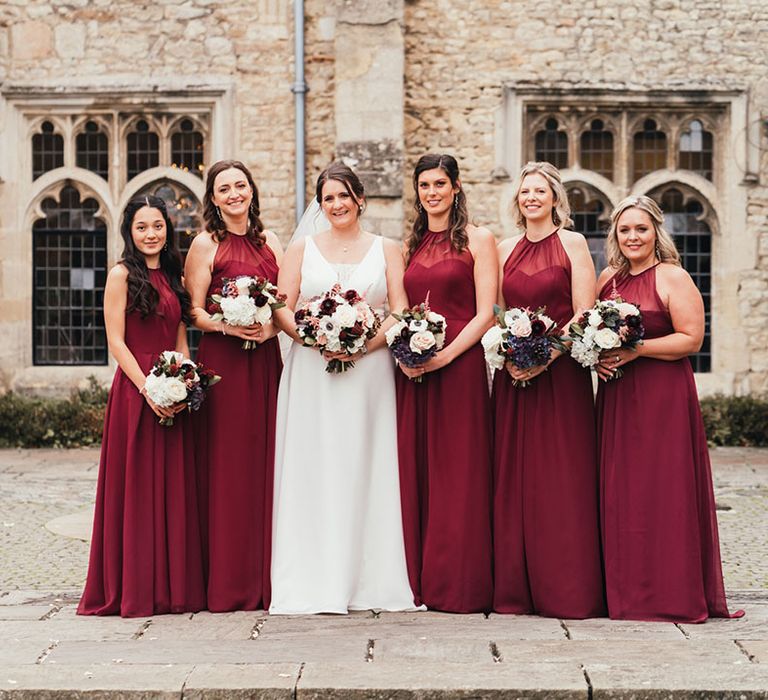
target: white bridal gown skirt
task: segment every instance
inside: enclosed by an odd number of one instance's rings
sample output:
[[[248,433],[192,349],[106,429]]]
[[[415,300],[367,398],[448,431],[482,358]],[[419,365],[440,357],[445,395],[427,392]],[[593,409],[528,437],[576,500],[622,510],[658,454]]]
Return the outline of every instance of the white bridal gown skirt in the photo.
[[[397,446],[394,368],[389,354],[384,347],[360,359],[353,368],[342,374],[325,373],[325,362],[319,351],[294,344],[287,356],[278,395],[272,557],[272,614],[344,613],[362,609],[400,610],[415,609],[407,575],[401,516]]]

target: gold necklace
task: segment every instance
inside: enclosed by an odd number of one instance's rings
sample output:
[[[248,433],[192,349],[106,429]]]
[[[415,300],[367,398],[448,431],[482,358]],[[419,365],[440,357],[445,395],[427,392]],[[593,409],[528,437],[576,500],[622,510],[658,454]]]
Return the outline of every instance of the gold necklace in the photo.
[[[338,241],[343,253],[345,254],[349,251],[349,246],[357,242],[361,238],[362,234],[362,228],[353,239],[345,244],[343,242],[339,242],[340,240],[331,233],[331,237],[336,244]]]

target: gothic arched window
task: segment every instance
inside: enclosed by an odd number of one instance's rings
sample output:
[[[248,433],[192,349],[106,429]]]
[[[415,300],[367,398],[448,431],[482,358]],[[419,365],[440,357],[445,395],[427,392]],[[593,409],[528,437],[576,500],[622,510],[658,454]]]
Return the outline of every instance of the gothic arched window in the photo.
[[[673,236],[680,255],[682,264],[691,276],[703,298],[705,310],[705,337],[700,352],[690,358],[695,372],[711,372],[711,282],[712,260],[712,237],[711,216],[708,206],[697,196],[672,185],[656,190],[650,194],[663,210],[665,227]]]
[[[32,173],[33,181],[45,173],[64,165],[64,140],[60,134],[55,133],[54,126],[50,121],[44,121],[41,126],[40,131],[32,136]]]
[[[679,146],[679,168],[690,170],[699,174],[710,181],[713,179],[713,136],[711,132],[704,130],[702,122],[698,120],[692,120],[688,125],[688,129],[681,134]]]
[[[598,274],[606,266],[605,247],[605,240],[609,222],[611,208],[608,200],[596,190],[582,184],[567,187],[568,197],[571,208],[571,217],[574,222],[573,229],[586,237],[590,252]]]
[[[106,365],[108,358],[103,316],[103,295],[107,270],[106,225],[95,215],[100,205],[91,198],[82,199],[75,187],[67,186],[62,189],[58,201],[52,197],[44,199],[41,205],[44,216],[33,224],[33,360],[35,365]]]
[[[550,118],[545,122],[544,129],[537,132],[535,136],[535,159],[538,161],[545,161],[550,163],[560,169],[568,167],[568,137],[565,131],[560,130],[556,118]]]
[[[589,130],[582,132],[580,140],[581,151],[580,158],[581,167],[598,173],[609,180],[613,179],[614,163],[614,149],[613,134],[604,128],[604,122],[600,119],[594,119],[591,123]]]
[[[191,119],[182,119],[176,130],[171,137],[171,162],[173,167],[192,172],[201,178],[204,167],[204,156],[203,147],[204,141],[202,133],[196,129]]]
[[[646,119],[643,124],[642,129],[634,134],[633,145],[633,157],[634,161],[633,174],[634,180],[638,180],[647,174],[667,167],[667,135],[659,129],[655,120],[651,119]]]
[[[159,162],[159,139],[158,134],[152,131],[148,122],[141,118],[135,125],[134,130],[127,134],[127,176],[129,180],[142,172],[158,166]]]
[[[109,162],[108,136],[101,131],[98,124],[92,120],[85,123],[83,131],[76,136],[76,165],[97,174],[108,180]]]

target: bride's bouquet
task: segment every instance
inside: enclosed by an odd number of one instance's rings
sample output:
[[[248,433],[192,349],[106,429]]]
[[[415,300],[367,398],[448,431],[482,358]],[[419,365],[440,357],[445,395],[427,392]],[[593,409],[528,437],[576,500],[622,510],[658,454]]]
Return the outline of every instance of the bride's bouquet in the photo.
[[[172,351],[164,351],[159,356],[146,378],[143,391],[157,406],[168,407],[184,402],[190,411],[198,410],[206,396],[206,391],[222,378],[211,370],[185,357],[180,353]],[[173,426],[173,417],[160,418],[160,425]]]
[[[388,329],[385,334],[386,342],[395,359],[402,365],[409,368],[420,366],[436,355],[439,350],[444,346],[446,327],[446,321],[445,317],[430,310],[428,299],[410,309],[406,309],[400,314],[391,314],[398,322]],[[412,379],[417,382],[421,382],[423,377],[419,376]]]
[[[336,283],[328,292],[310,299],[300,306],[295,313],[296,330],[305,346],[318,348],[321,352],[338,353],[343,352],[351,356],[362,350],[366,340],[374,338],[382,322],[370,306],[356,290],[349,289],[343,292],[340,285]],[[353,367],[355,362],[332,359],[327,362],[326,371],[330,373],[341,373]]]
[[[481,340],[484,349],[486,362],[493,368],[499,370],[503,368],[506,362],[510,362],[522,370],[540,366],[546,366],[550,359],[552,348],[563,348],[557,324],[544,313],[545,306],[533,311],[529,309],[516,307],[505,310],[494,304],[495,323],[484,335]],[[526,387],[530,382],[522,380],[513,380],[514,386]]]
[[[235,278],[223,278],[221,291],[211,295],[209,309],[213,321],[221,321],[233,326],[249,326],[255,324],[264,324],[271,320],[273,311],[285,306],[285,295],[279,294],[276,286],[266,279],[248,276],[239,276]],[[245,349],[251,349],[259,345],[255,341],[245,340],[241,346]]]
[[[594,369],[599,362],[599,356],[602,351],[619,348],[627,348],[632,349],[641,344],[645,333],[640,310],[636,305],[624,301],[619,295],[606,301],[598,300],[592,308],[584,312],[578,320],[570,324],[568,340],[573,340],[570,351],[572,357],[583,366]],[[613,375],[616,379],[624,373],[617,367]]]

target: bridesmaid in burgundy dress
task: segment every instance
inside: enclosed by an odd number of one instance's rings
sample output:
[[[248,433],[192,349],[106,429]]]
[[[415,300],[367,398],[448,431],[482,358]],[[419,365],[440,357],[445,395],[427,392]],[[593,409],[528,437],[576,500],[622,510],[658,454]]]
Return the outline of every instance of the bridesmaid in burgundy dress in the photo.
[[[608,266],[597,281],[601,299],[617,296],[640,307],[645,329],[645,342],[634,350],[621,349],[602,352],[598,373],[603,380],[609,380],[618,366],[625,372],[620,379],[600,382],[597,407],[601,482],[601,518],[609,616],[618,619],[701,622],[710,617],[729,617],[724,590],[709,456],[692,369],[687,356],[700,348],[704,336],[705,320],[702,298],[687,272],[682,268],[673,240],[663,227],[663,213],[652,199],[643,196],[624,199],[614,211],[607,240]]]
[[[270,601],[270,565],[275,423],[277,392],[282,363],[274,324],[239,327],[210,319],[206,300],[222,286],[222,279],[245,275],[262,277],[276,283],[282,249],[275,234],[265,230],[259,216],[258,192],[249,171],[240,161],[219,161],[208,171],[204,201],[206,232],[195,237],[186,261],[186,283],[191,295],[195,325],[205,332],[198,350],[199,361],[218,369],[223,378],[212,390],[197,416],[198,484],[201,496],[201,521],[207,577],[207,601],[210,611],[267,609]],[[259,343],[250,351],[242,348],[244,339]]]
[[[109,395],[105,418],[88,576],[77,614],[87,615],[149,616],[161,613],[199,611],[205,607],[190,414],[176,415],[173,427],[161,426],[158,419],[175,415],[182,407],[159,407],[143,392],[146,375],[161,352],[172,349],[189,356],[184,320],[189,318],[190,300],[181,283],[181,259],[164,201],[154,196],[140,196],[127,204],[120,229],[125,245],[121,261],[109,272],[104,294],[105,323],[109,348],[119,365]]]
[[[494,611],[505,613],[538,614],[552,617],[581,618],[605,615],[598,523],[598,484],[592,384],[590,374],[568,355],[554,350],[547,366],[523,371],[510,363],[494,377],[495,437],[494,474]],[[570,224],[570,209],[559,171],[549,163],[528,163],[522,170],[512,207],[523,234],[499,243],[501,305],[507,307],[546,308],[546,313],[564,330],[572,318],[594,303],[595,271],[584,236],[564,228]],[[513,380],[531,382],[526,386],[514,386]]]
[[[414,369],[402,368],[397,377],[398,438],[404,532],[409,579],[417,603],[434,609],[452,612],[489,611],[492,605],[491,536],[490,500],[492,420],[485,364],[480,338],[493,321],[492,309],[496,296],[497,264],[493,235],[486,229],[469,225],[464,191],[461,186],[457,161],[450,155],[427,154],[418,160],[412,180],[418,196],[414,228],[407,242],[408,263],[403,282],[412,306],[429,298],[430,307],[447,318],[446,346],[427,364]],[[408,380],[420,376],[421,384]]]

